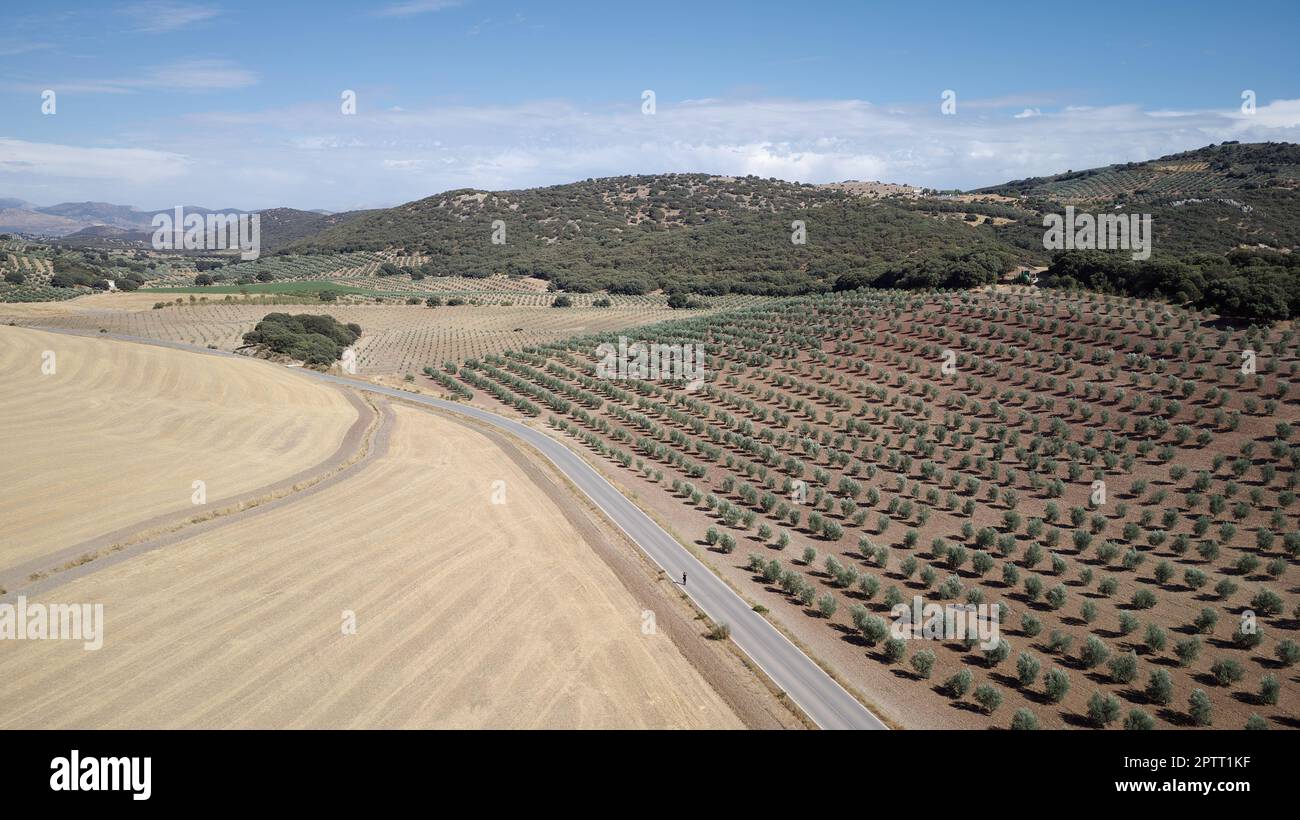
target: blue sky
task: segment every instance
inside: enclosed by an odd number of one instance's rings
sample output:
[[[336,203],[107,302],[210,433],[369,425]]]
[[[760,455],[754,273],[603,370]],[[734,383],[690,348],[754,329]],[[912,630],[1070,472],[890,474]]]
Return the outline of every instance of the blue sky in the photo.
[[[1293,2],[1090,2],[1083,7],[1037,2],[776,3],[662,2],[652,4],[406,0],[368,4],[157,0],[81,3],[7,1],[0,37],[0,195],[46,204],[91,198],[157,208],[181,204],[254,208],[279,205],[336,210],[394,204],[455,187],[518,188],[613,174],[693,171],[770,176],[809,182],[872,178],[940,187],[972,187],[1022,176],[1145,158],[1227,139],[1295,141],[1300,133],[1300,17]],[[341,113],[342,91],[356,92],[357,114]],[[42,114],[42,91],[55,91],[56,114]],[[955,114],[939,109],[943,91],[955,92]],[[1247,88],[1257,95],[1254,114],[1240,110]],[[641,111],[645,89],[656,93],[655,113]]]

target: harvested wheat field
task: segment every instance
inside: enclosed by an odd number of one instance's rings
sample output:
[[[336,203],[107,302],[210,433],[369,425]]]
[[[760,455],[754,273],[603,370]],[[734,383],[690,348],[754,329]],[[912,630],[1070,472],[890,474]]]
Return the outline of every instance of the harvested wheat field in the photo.
[[[222,501],[291,477],[332,458],[358,418],[358,408],[344,394],[268,364],[12,327],[0,327],[0,418],[0,451],[6,455],[0,465],[0,580],[30,562],[78,547],[83,541],[162,515],[200,511]],[[205,505],[195,505],[195,481],[204,481]]]
[[[679,312],[647,301],[648,297],[620,297],[608,308],[576,306],[560,310],[546,304],[468,304],[480,294],[465,292],[467,304],[432,308],[421,305],[387,304],[327,303],[295,297],[190,296],[175,300],[170,293],[155,292],[98,294],[60,302],[0,304],[0,323],[112,333],[231,350],[241,345],[243,335],[269,312],[328,313],[344,323],[359,323],[364,332],[356,347],[358,372],[364,376],[419,374],[424,367],[566,339],[577,335],[615,330],[673,318]],[[730,297],[718,307],[762,301],[753,297]],[[152,308],[159,299],[167,300],[166,307]]]
[[[549,498],[488,437],[421,409],[380,404],[364,437],[364,457],[313,488],[162,536],[152,545],[54,574],[26,590],[32,603],[91,602],[104,605],[104,647],[87,652],[78,641],[0,641],[0,727],[608,727],[739,728],[742,723],[666,635],[641,632],[641,607]],[[67,374],[91,385],[107,383],[117,360],[135,363],[144,390],[150,383],[190,385],[194,398],[207,389],[221,400],[206,401],[209,423],[190,426],[190,446],[170,455],[185,469],[203,452],[218,451],[232,463],[244,457],[239,443],[260,434],[205,441],[203,430],[225,423],[261,426],[270,407],[248,412],[246,392],[216,391],[220,382],[256,385],[299,414],[314,401],[339,412],[333,437],[355,415],[340,392],[261,362],[173,352],[109,340],[59,337],[5,328],[5,372],[18,375],[23,360],[51,343],[69,349]],[[67,511],[67,495],[24,490],[7,497],[24,500],[32,521],[108,525],[98,514]],[[107,484],[133,486],[113,472],[136,469],[123,457],[59,445],[56,458],[90,463]],[[145,430],[119,420],[116,442],[134,445],[164,471],[166,450],[150,448],[167,425],[154,418]],[[74,468],[27,449],[5,469],[47,478]],[[41,396],[50,412],[89,404],[69,386]],[[344,629],[347,613],[355,614],[355,633]],[[8,418],[34,417],[11,408]],[[88,499],[75,509],[95,509]]]

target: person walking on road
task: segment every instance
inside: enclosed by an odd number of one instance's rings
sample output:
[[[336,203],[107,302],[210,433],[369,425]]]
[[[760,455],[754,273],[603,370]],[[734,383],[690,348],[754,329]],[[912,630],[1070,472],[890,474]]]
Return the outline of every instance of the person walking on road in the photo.
[[[686,587],[687,579],[687,575],[686,571],[683,571],[682,576],[682,585]]]

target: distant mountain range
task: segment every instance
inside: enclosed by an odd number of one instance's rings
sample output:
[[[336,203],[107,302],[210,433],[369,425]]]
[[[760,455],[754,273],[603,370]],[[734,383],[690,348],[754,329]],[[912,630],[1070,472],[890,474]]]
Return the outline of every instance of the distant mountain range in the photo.
[[[173,209],[146,211],[129,206],[100,202],[62,203],[50,206],[39,206],[16,198],[0,198],[0,233],[17,233],[56,238],[68,244],[148,244],[152,235],[152,218],[159,213],[172,213]],[[263,247],[278,247],[314,234],[364,212],[331,213],[327,211],[310,211],[288,208],[274,208],[260,211]],[[186,205],[185,213],[212,214],[239,214],[247,212],[236,209],[215,209]]]

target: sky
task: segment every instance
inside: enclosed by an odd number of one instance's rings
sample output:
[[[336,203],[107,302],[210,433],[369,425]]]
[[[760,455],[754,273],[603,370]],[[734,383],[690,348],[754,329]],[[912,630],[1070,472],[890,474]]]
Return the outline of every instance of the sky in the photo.
[[[835,2],[501,2],[497,0],[381,0],[347,2],[136,0],[72,3],[6,0],[0,16],[0,194],[42,205],[93,199],[157,210],[183,204],[248,209],[282,206],[335,211],[394,205],[455,188],[514,189],[613,175],[676,172],[747,174],[813,183],[858,179],[966,189],[1022,177],[1144,159],[1224,141],[1300,141],[1300,14],[1294,2],[1108,2]]]

